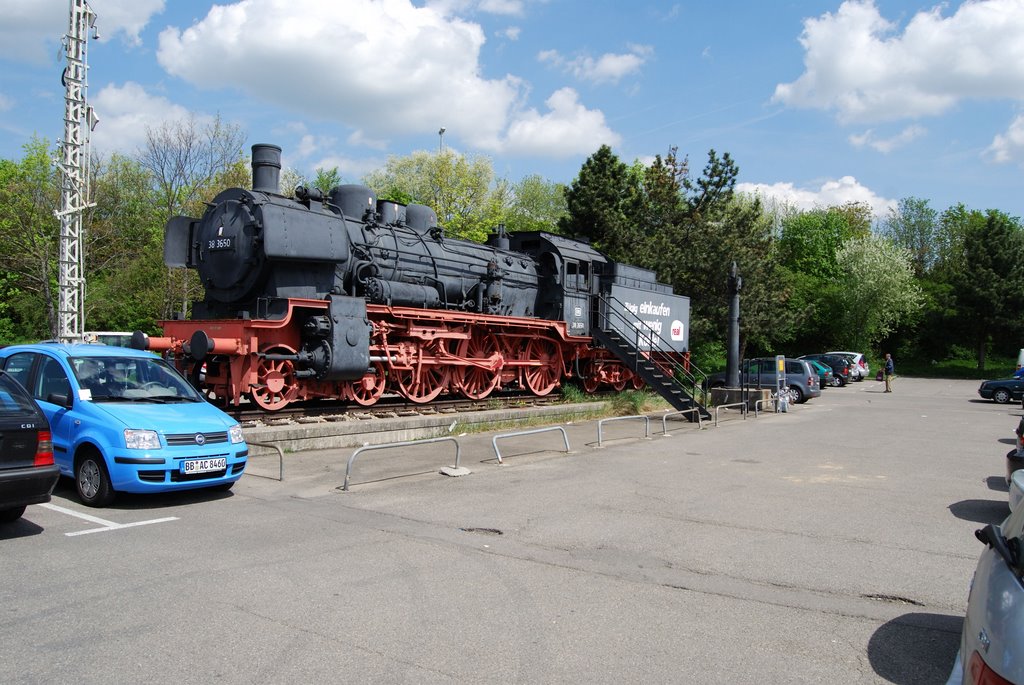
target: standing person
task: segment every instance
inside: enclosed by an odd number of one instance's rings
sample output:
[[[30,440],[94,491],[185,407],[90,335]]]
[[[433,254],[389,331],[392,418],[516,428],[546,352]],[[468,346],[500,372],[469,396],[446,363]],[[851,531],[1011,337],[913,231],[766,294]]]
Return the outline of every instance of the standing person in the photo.
[[[885,357],[884,369],[885,393],[892,393],[891,385],[891,381],[894,374],[894,362],[890,354],[886,352]]]

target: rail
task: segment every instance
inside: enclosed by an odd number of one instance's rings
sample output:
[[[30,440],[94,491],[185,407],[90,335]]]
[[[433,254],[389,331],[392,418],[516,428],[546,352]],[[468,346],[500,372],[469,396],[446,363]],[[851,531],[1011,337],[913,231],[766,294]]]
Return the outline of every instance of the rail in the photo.
[[[754,406],[755,414],[755,418],[759,418],[759,409],[762,404],[771,403],[775,403],[777,398],[773,398],[761,399],[755,401]]]
[[[715,408],[715,426],[719,426],[719,420],[720,410],[724,408],[743,407],[741,412],[745,421],[748,411],[747,402],[739,402],[737,403],[733,403],[718,405]]]
[[[569,453],[570,449],[567,433],[564,428],[559,426],[548,427],[514,432],[496,435],[492,437],[492,445],[499,464],[503,463],[502,458],[497,444],[498,438],[516,437],[524,435],[535,434],[554,431],[561,431],[565,446],[565,451]]]
[[[352,465],[358,455],[366,451],[408,446],[413,446],[439,442],[444,441],[449,441],[454,443],[456,447],[456,456],[455,467],[459,468],[461,450],[458,442],[454,437],[448,436],[427,439],[387,443],[375,445],[365,445],[357,449],[349,458],[347,465],[344,483],[342,490],[347,492],[349,488]]]
[[[283,469],[283,450],[278,444],[250,440],[246,440],[247,445],[257,446],[275,449],[277,451],[279,458],[279,474],[276,480],[283,481],[284,474]],[[246,473],[254,476],[263,478],[274,479],[272,476],[267,476],[251,472],[247,470]]]
[[[603,424],[607,422],[618,421],[632,419],[645,419],[645,438],[650,438],[650,417],[643,415],[633,415],[631,416],[624,416],[601,419],[598,422],[598,442],[597,447],[603,447],[602,440],[603,436],[602,434]]]
[[[662,417],[663,429],[662,436],[668,436],[667,429],[667,420],[668,416],[683,415],[690,413],[695,413],[697,417],[698,428],[703,430],[701,412],[699,408],[691,408],[683,410],[670,412],[665,413]]]

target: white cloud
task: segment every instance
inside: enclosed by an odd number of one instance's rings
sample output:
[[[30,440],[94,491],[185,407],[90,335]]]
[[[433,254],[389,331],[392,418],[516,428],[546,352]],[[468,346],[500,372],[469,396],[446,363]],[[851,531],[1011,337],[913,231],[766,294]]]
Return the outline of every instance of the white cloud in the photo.
[[[476,11],[483,13],[511,16],[520,16],[524,14],[524,0],[428,0],[423,4],[444,15],[453,15],[459,13],[469,13]]]
[[[14,102],[11,98],[0,93],[0,111],[5,111],[10,110],[14,106]]]
[[[1005,163],[1017,160],[1024,160],[1024,115],[1018,115],[1013,121],[1005,133],[996,135],[991,145],[985,152],[991,161],[998,163]]]
[[[806,19],[800,41],[805,50],[805,71],[796,81],[777,85],[773,100],[790,106],[835,111],[841,122],[871,122],[939,115],[964,99],[1019,98],[1024,91],[1024,45],[1019,37],[1024,34],[1024,3],[1019,0],[980,0],[963,2],[952,16],[943,17],[944,4],[914,15],[901,33],[896,25],[882,17],[872,0],[845,0],[836,12]]]
[[[0,15],[5,19],[0,25],[0,59],[43,65],[53,60],[63,35],[68,31],[68,15],[69,5],[67,0],[0,0]],[[89,4],[96,14],[100,40],[105,41],[119,35],[131,45],[138,45],[140,32],[154,15],[163,11],[165,0],[92,0]]]
[[[322,169],[329,171],[334,168],[338,169],[345,183],[358,183],[363,177],[371,172],[381,168],[386,164],[386,160],[381,158],[356,159],[349,157],[334,155],[327,155],[308,165],[311,170]]]
[[[851,176],[843,176],[837,180],[829,179],[816,188],[797,188],[793,183],[781,182],[773,184],[753,183],[738,183],[736,187],[737,191],[761,197],[802,210],[808,210],[820,207],[840,206],[849,202],[865,203],[872,207],[875,216],[885,216],[890,208],[897,207],[897,201],[885,198],[878,195]]]
[[[586,55],[568,59],[555,50],[545,50],[538,53],[538,61],[550,63],[580,80],[595,83],[616,83],[629,74],[637,73],[653,52],[651,46],[639,45],[629,45],[630,52],[622,54],[607,53],[596,59]]]
[[[518,114],[509,126],[507,138],[501,146],[503,151],[515,154],[560,157],[592,152],[602,144],[618,145],[622,138],[607,126],[603,113],[596,110],[589,110],[579,103],[576,91],[570,88],[562,88],[551,95],[545,103],[550,111],[543,115],[532,109]]]
[[[911,142],[927,133],[927,128],[914,124],[907,127],[894,136],[882,139],[876,137],[874,129],[869,129],[862,134],[849,136],[850,143],[856,147],[868,146],[884,154],[888,153]]]
[[[98,16],[97,23],[102,41],[121,33],[127,43],[137,46],[141,44],[139,34],[153,16],[163,12],[166,0],[91,0],[90,5]]]
[[[497,35],[511,41],[517,41],[521,33],[521,29],[517,26],[511,26],[499,32],[498,31]]]
[[[521,16],[523,13],[523,2],[520,0],[481,0],[479,7],[480,11],[494,14],[516,16]]]
[[[191,113],[187,109],[160,96],[149,95],[138,83],[126,82],[123,86],[107,85],[92,99],[92,104],[99,118],[99,124],[90,136],[95,151],[106,154],[111,152],[132,153],[145,145],[147,127],[156,128],[164,123],[187,119]],[[199,123],[212,122],[212,117],[198,115],[195,120]]]
[[[486,37],[480,25],[450,16],[433,5],[418,7],[408,0],[347,0],[344,13],[337,12],[334,0],[248,0],[223,5],[214,5],[206,16],[187,29],[169,28],[160,33],[158,59],[165,71],[203,89],[238,89],[258,100],[273,103],[307,116],[344,124],[354,130],[354,140],[376,146],[395,136],[432,134],[441,125],[468,147],[492,152],[521,148],[519,131],[529,128],[547,141],[569,135],[570,144],[536,148],[543,153],[562,154],[567,147],[579,151],[579,132],[609,138],[602,112],[589,110],[556,94],[547,102],[552,111],[541,116],[531,109],[522,114],[527,89],[514,74],[491,80],[481,76],[480,51]],[[549,125],[556,133],[542,130]]]

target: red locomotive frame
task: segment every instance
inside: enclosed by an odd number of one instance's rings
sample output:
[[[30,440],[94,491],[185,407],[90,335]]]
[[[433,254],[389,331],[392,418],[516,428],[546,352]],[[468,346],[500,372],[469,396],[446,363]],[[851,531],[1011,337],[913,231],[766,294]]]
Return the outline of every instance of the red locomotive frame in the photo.
[[[395,393],[414,403],[428,403],[444,393],[456,393],[468,399],[482,400],[501,387],[513,386],[541,397],[550,394],[567,378],[579,377],[588,393],[604,384],[620,390],[628,385],[643,387],[641,379],[603,348],[595,348],[591,337],[569,335],[565,322],[521,317],[492,316],[461,312],[367,304],[367,315],[372,325],[370,345],[371,370],[360,379],[349,381],[322,381],[298,376],[293,361],[278,358],[296,354],[302,346],[298,322],[313,313],[327,312],[328,301],[291,298],[286,316],[280,319],[169,320],[161,322],[165,336],[149,338],[148,350],[171,353],[182,372],[198,380],[198,369],[189,368],[184,348],[196,331],[205,331],[211,342],[201,386],[220,404],[240,405],[245,397],[265,411],[277,411],[296,401],[319,399],[345,399],[367,407],[375,403],[386,393]]]

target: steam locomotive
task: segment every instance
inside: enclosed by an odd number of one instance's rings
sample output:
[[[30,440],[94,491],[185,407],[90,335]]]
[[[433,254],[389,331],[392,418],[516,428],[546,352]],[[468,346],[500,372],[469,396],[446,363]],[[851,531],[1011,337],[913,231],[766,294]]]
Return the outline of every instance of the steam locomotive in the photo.
[[[483,244],[446,237],[428,206],[379,200],[371,188],[345,184],[326,192],[299,186],[290,198],[280,192],[281,147],[262,144],[252,146],[253,189],[230,188],[217,195],[201,218],[173,217],[165,228],[164,263],[197,270],[206,297],[193,303],[191,318],[162,321],[163,336],[151,338],[136,331],[134,346],[165,353],[215,400],[236,406],[247,400],[270,412],[300,400],[334,397],[370,406],[388,391],[416,403],[430,402],[443,393],[481,400],[500,388],[514,388],[545,396],[568,378],[578,378],[589,392],[604,384],[617,388],[644,384],[632,369],[594,339],[592,332],[619,328],[625,338],[666,341],[673,355],[684,356],[688,345],[689,300],[656,281],[652,271],[613,262],[586,243],[545,232],[506,233],[502,226]],[[610,303],[622,311],[609,318]]]

